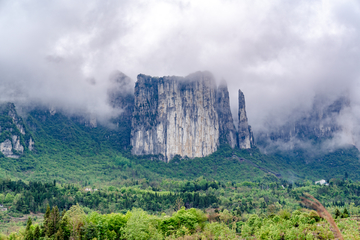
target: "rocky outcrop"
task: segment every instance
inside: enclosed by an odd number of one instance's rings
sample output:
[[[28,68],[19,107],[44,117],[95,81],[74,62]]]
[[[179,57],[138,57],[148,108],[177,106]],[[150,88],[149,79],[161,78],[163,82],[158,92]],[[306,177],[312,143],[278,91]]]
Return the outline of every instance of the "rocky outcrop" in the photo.
[[[311,110],[301,113],[293,114],[294,117],[290,118],[286,123],[281,126],[267,126],[268,131],[259,132],[257,138],[258,139],[257,144],[263,148],[272,148],[277,147],[291,149],[302,147],[303,143],[308,142],[320,142],[323,140],[332,138],[337,132],[342,131],[341,125],[339,125],[337,120],[343,110],[349,107],[350,103],[349,99],[345,97],[341,97],[332,102],[327,101],[317,96],[314,100]]]
[[[225,82],[221,83],[218,88],[212,74],[208,72],[197,72],[186,77],[167,76],[163,77],[153,77],[139,74],[134,90],[134,82],[122,72],[115,72],[110,78],[110,83],[108,91],[108,104],[114,109],[113,113],[119,113],[117,117],[112,118],[105,123],[111,127],[103,132],[105,137],[112,145],[126,149],[131,146],[133,155],[155,155],[167,162],[177,155],[190,158],[206,156],[216,151],[221,144],[228,144],[232,147],[251,148],[252,136],[247,121],[244,99],[239,108],[240,123],[238,132],[235,127],[230,107],[230,101],[228,89]],[[18,157],[27,150],[34,151],[34,139],[30,132],[38,131],[37,122],[28,118],[25,126],[22,119],[18,115],[13,104],[8,104],[4,107],[0,107],[0,113],[6,121],[0,122],[0,136],[1,152],[8,157]],[[30,112],[41,122],[64,119],[82,124],[88,127],[91,134],[97,134],[99,128],[102,132],[103,119],[98,120],[90,114],[73,115],[66,117],[63,111],[49,106],[39,106]]]
[[[135,89],[135,103],[132,123],[131,142],[133,154],[139,155],[148,154],[160,154],[164,156],[164,160],[168,161],[176,155],[185,156],[192,158],[197,157],[203,157],[210,154],[216,150],[219,144],[219,126],[218,115],[216,109],[216,85],[213,76],[208,72],[197,72],[184,78],[180,77],[166,77],[158,78],[139,74]]]
[[[2,103],[0,106],[0,114],[2,117],[0,124],[0,137],[1,141],[0,146],[0,150],[4,156],[8,157],[17,158],[23,153],[26,147],[25,145],[26,139],[31,139],[32,143],[32,147],[28,149],[31,150],[30,151],[34,149],[34,142],[31,138],[31,135],[25,131],[25,126],[23,121],[21,117],[17,113],[14,103]]]
[[[21,145],[20,141],[20,137],[19,137],[15,135],[13,135],[12,138],[13,149],[18,152],[21,153],[23,153],[24,149],[25,148]]]
[[[230,103],[229,94],[226,82],[224,80],[219,86],[217,90],[216,103],[216,108],[218,116],[219,122],[219,138],[220,144],[229,144],[234,149],[237,145],[237,132],[234,123],[233,118],[230,107]]]
[[[9,103],[8,106],[9,110],[8,112],[8,116],[10,116],[12,118],[13,122],[16,126],[19,131],[22,135],[25,135],[25,132],[24,125],[21,118],[17,115],[17,113],[15,109],[15,105],[11,103]]]
[[[254,144],[254,140],[251,128],[248,123],[248,119],[246,114],[245,105],[245,98],[243,93],[240,89],[238,92],[238,101],[239,103],[238,108],[239,106],[238,113],[238,145],[240,149],[246,149],[251,148]]]
[[[14,157],[14,155],[12,151],[12,144],[10,140],[8,139],[7,138],[4,142],[0,143],[0,150],[4,156],[9,157]]]
[[[34,142],[32,138],[31,137],[29,138],[28,149],[31,151],[35,150],[34,149]]]
[[[20,141],[20,137],[13,135],[12,137],[12,141],[11,141],[8,139],[7,138],[4,142],[0,143],[0,150],[3,155],[7,157],[14,158],[19,158],[19,155],[16,155],[18,154],[22,154],[24,150],[24,148],[21,144]],[[14,150],[17,154],[14,154],[14,151],[13,153]]]
[[[219,144],[228,144],[233,148],[237,146],[237,132],[235,128],[230,108],[230,103],[228,90],[226,84],[222,83],[217,89],[213,75],[208,72],[197,72],[186,77],[180,77],[172,76],[158,78],[140,74],[136,83],[135,90],[135,102],[132,123],[131,139],[132,153],[138,155],[145,155],[150,154],[163,156],[164,161],[169,161],[176,155],[190,158],[207,156],[217,150]],[[247,121],[245,110],[245,103],[242,104],[242,114],[245,113],[245,118],[242,122],[242,129],[246,123],[247,134],[241,142],[241,148],[247,148],[251,147],[252,137]],[[246,131],[242,130],[242,135]]]

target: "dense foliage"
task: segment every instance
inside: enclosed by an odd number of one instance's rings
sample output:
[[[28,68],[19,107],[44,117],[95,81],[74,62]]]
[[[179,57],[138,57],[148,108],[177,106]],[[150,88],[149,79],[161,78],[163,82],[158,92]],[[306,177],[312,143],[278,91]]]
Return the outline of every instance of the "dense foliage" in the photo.
[[[86,214],[79,205],[74,205],[67,211],[60,213],[57,207],[47,208],[43,224],[31,224],[33,219],[29,218],[25,228],[16,233],[12,233],[9,237],[2,235],[1,239],[66,239],[136,239],[140,240],[157,239],[255,239],[334,239],[334,235],[330,229],[329,224],[325,221],[314,211],[296,210],[291,213],[284,209],[276,214],[258,216],[254,214],[239,216],[233,214],[226,210],[218,213],[205,214],[202,210],[192,208],[188,209],[183,208],[169,215],[151,215],[140,209],[134,209],[125,214],[117,213],[106,214],[102,215],[96,212]],[[346,239],[359,239],[359,232],[356,221],[349,219],[344,221],[339,219],[337,221]]]
[[[256,148],[245,150],[233,149],[226,145],[222,145],[216,152],[204,158],[182,159],[177,156],[169,163],[165,163],[158,160],[158,156],[134,156],[130,154],[129,137],[129,126],[116,118],[117,124],[107,123],[106,127],[100,124],[94,128],[87,126],[86,120],[79,117],[69,117],[59,113],[52,114],[47,110],[37,109],[30,112],[23,121],[26,135],[22,141],[26,143],[30,135],[35,143],[35,148],[32,152],[25,148],[25,152],[19,159],[5,158],[0,152],[0,177],[4,178],[8,177],[31,181],[42,181],[48,179],[55,179],[60,183],[78,183],[94,185],[106,184],[111,185],[124,185],[128,179],[140,179],[145,178],[151,181],[160,181],[164,179],[190,180],[203,176],[211,180],[240,182],[245,180],[258,181],[267,173],[292,181],[297,181],[303,179],[317,180],[343,177],[346,172],[351,179],[359,180],[360,162],[358,161],[359,151],[354,147],[341,149],[328,153],[323,153],[320,148],[316,154],[298,150],[294,152],[263,154]],[[4,120],[15,132],[16,128],[10,117],[4,114],[0,114]],[[2,135],[8,134],[4,130]]]
[[[187,236],[191,239],[232,239],[236,238],[277,239],[332,239],[332,234],[327,223],[315,213],[303,209],[299,199],[305,192],[315,196],[335,218],[344,235],[354,240],[359,234],[354,216],[360,214],[360,182],[360,163],[358,159],[359,151],[353,147],[341,149],[328,153],[319,152],[311,153],[299,150],[288,152],[264,154],[255,148],[245,150],[233,149],[223,144],[216,152],[204,158],[182,159],[177,155],[169,164],[159,161],[159,156],[131,156],[128,140],[129,126],[125,124],[118,128],[100,126],[93,128],[86,126],[84,119],[65,116],[59,113],[52,114],[48,111],[33,110],[23,122],[26,133],[20,140],[25,144],[30,136],[35,142],[35,149],[31,152],[27,147],[20,159],[6,158],[0,153],[0,205],[8,211],[0,211],[0,230],[6,229],[9,224],[28,215],[32,217],[24,228],[7,237],[11,239],[37,239],[44,237],[59,239],[147,239],[182,238]],[[18,131],[11,118],[0,113],[0,123],[14,131]],[[313,185],[313,180],[326,179],[330,186]],[[11,137],[6,129],[1,135],[3,139]]]
[[[135,221],[144,221],[144,228],[150,234],[159,234],[159,239],[172,236],[192,235],[200,237],[202,233],[208,236],[224,231],[234,237],[239,236],[255,236],[266,240],[272,236],[299,236],[305,232],[305,238],[320,236],[327,239],[333,236],[327,225],[315,212],[297,211],[303,207],[299,201],[304,192],[312,194],[322,202],[336,219],[341,219],[360,214],[360,183],[342,179],[331,179],[328,186],[313,185],[310,181],[293,183],[278,180],[269,175],[260,182],[223,183],[202,178],[192,181],[176,181],[172,180],[152,183],[146,180],[134,181],[132,186],[124,187],[118,187],[112,186],[97,190],[72,184],[59,185],[55,181],[50,183],[13,181],[6,179],[0,180],[0,200],[9,210],[0,214],[0,221],[4,224],[9,221],[11,216],[17,216],[31,212],[40,212],[45,213],[45,220],[40,229],[40,234],[44,235],[46,231],[46,222],[49,215],[49,206],[54,210],[59,222],[56,226],[60,226],[62,219],[65,215],[59,212],[74,209],[84,211],[84,221],[80,227],[75,227],[77,236],[91,232],[92,237],[100,235],[97,224],[107,222],[112,217],[122,219],[123,225],[119,229],[126,225],[133,214],[137,216]],[[180,218],[181,214],[200,214],[202,221],[183,226],[175,228],[171,216]],[[114,239],[109,235],[119,238],[121,234],[132,234],[130,230],[121,233],[114,233],[106,233],[107,238]],[[33,226],[31,234],[35,235],[36,226]],[[53,235],[57,233],[58,230],[52,230]],[[93,220],[97,218],[106,220]],[[352,222],[349,226],[355,226]],[[354,234],[354,228],[350,232]],[[320,225],[315,223],[321,221]]]
[[[195,183],[195,185],[188,182],[183,186],[179,192],[172,192],[166,191],[162,192],[156,191],[152,191],[150,186],[147,191],[136,187],[128,188],[124,187],[120,189],[114,187],[110,187],[105,190],[101,189],[81,188],[72,184],[61,186],[57,186],[55,181],[52,183],[30,182],[26,185],[23,181],[0,180],[0,202],[9,207],[10,211],[27,214],[31,212],[43,212],[44,214],[47,205],[56,206],[61,210],[68,209],[73,205],[78,204],[102,212],[125,211],[134,208],[141,208],[147,211],[158,212],[171,208],[181,199],[183,205],[187,207],[205,208],[214,205],[220,204],[220,199],[211,192],[199,192],[198,190],[205,191],[212,187],[215,189],[219,188],[219,183],[215,182],[206,182],[202,185]]]

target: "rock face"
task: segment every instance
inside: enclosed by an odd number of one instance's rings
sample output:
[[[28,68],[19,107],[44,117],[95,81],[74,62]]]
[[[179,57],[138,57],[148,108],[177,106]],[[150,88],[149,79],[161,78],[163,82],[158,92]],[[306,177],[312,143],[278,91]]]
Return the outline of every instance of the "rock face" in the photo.
[[[36,107],[30,114],[37,120],[42,122],[62,119],[87,126],[90,134],[98,134],[99,130],[104,134],[104,138],[114,146],[126,149],[130,147],[134,155],[156,155],[161,159],[167,162],[177,155],[190,158],[206,156],[216,151],[221,144],[227,144],[233,147],[248,148],[252,146],[252,135],[246,118],[244,95],[239,108],[239,133],[235,127],[230,106],[229,92],[225,82],[221,83],[218,88],[212,74],[208,72],[197,72],[184,77],[169,76],[161,77],[153,77],[139,74],[134,88],[134,82],[122,72],[116,72],[111,75],[107,102],[112,108],[113,117],[104,125],[102,119],[98,120],[90,114],[83,113],[78,115],[65,116],[62,111],[53,107],[43,106]],[[25,125],[21,117],[17,113],[13,103],[0,104],[0,150],[4,156],[16,158],[28,150],[32,151],[36,148],[32,133],[38,130],[37,122],[28,117]],[[62,139],[73,139],[71,135],[65,136],[57,133],[55,128],[51,130],[56,136]],[[110,128],[104,131],[104,126]]]
[[[234,123],[230,107],[229,93],[227,87],[226,82],[223,81],[219,86],[217,91],[216,102],[216,107],[218,115],[219,121],[219,134],[220,134],[219,138],[220,144],[228,144],[233,148],[234,148],[238,145],[237,140],[237,132]]]
[[[257,137],[258,141],[257,144],[264,148],[270,147],[285,146],[290,149],[301,147],[301,143],[310,141],[317,142],[327,139],[332,138],[337,132],[342,130],[340,125],[338,124],[337,119],[345,108],[350,107],[350,101],[345,97],[341,97],[330,103],[324,103],[324,100],[317,96],[314,101],[312,109],[308,112],[304,112],[293,119],[289,119],[286,124],[279,126],[268,126],[269,132],[260,132]],[[289,143],[286,146],[285,143]]]
[[[25,135],[24,125],[21,118],[17,115],[17,113],[15,109],[15,105],[10,103],[9,103],[7,107],[8,107],[8,116],[10,116],[12,118],[13,122],[22,135]]]
[[[14,103],[2,103],[0,106],[0,113],[1,117],[0,126],[0,151],[4,156],[13,158],[17,158],[24,152],[25,148],[25,142],[31,141],[32,146],[29,149],[30,151],[34,149],[34,142],[32,139],[30,134],[25,132],[25,126],[21,117],[17,114]]]
[[[248,124],[248,121],[245,108],[245,98],[243,93],[240,89],[238,92],[239,109],[238,112],[238,144],[239,148],[244,149],[246,149],[251,148],[254,144],[254,140],[251,128]]]
[[[12,151],[12,144],[10,140],[8,139],[7,138],[4,142],[0,143],[0,150],[2,153],[3,154],[8,157],[14,157],[14,155]]]
[[[35,150],[34,149],[34,142],[32,138],[31,137],[29,138],[28,149],[31,151]]]
[[[217,150],[220,143],[226,143],[233,147],[237,146],[236,137],[236,133],[230,109],[229,96],[226,85],[222,84],[217,90],[214,78],[210,72],[197,72],[184,78],[175,76],[158,78],[139,74],[135,89],[135,102],[132,123],[131,139],[132,153],[138,155],[154,154],[155,155],[160,154],[164,157],[164,161],[169,161],[176,155],[185,156],[190,158],[207,156]]]
[[[178,77],[170,77],[154,78],[139,74],[135,89],[135,104],[132,124],[131,143],[133,147],[132,152],[137,155],[148,154],[162,154],[167,162],[176,155],[191,157],[202,157],[208,155],[216,150],[219,144],[219,126],[218,115],[216,109],[216,85],[213,76],[207,72],[197,72],[184,78]]]
[[[20,141],[20,137],[19,137],[15,135],[12,136],[13,149],[18,152],[21,153],[23,153],[24,149],[25,148],[21,145]]]

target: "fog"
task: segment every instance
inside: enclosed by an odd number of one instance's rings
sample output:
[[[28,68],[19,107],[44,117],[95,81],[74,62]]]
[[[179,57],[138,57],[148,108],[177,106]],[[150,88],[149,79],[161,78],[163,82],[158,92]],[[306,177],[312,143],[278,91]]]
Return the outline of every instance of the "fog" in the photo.
[[[248,118],[254,132],[265,130],[267,126],[283,124],[296,113],[311,109],[315,96],[323,96],[331,102],[341,95],[349,96],[352,106],[338,120],[352,137],[346,137],[344,133],[338,139],[339,143],[355,141],[352,132],[359,136],[360,109],[359,84],[360,69],[358,65],[360,58],[360,3],[354,0],[290,1],[283,0],[263,1],[257,0],[247,1],[217,0],[195,1],[138,1],[134,0],[110,1],[91,0],[67,1],[13,1],[0,1],[0,101],[11,101],[27,105],[42,103],[52,107],[64,109],[70,113],[81,111],[105,118],[116,115],[107,103],[107,90],[110,86],[109,76],[116,70],[122,71],[134,80],[139,73],[156,76],[175,75],[185,76],[199,70],[210,70],[217,79],[227,79],[234,117],[237,109],[237,92],[239,88],[245,93]]]

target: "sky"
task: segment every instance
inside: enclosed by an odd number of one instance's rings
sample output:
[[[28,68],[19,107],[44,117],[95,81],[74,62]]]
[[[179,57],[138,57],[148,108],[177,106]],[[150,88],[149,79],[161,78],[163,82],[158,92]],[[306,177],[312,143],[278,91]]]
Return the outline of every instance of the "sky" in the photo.
[[[302,0],[298,1],[278,0],[267,1],[263,0],[192,0],[154,0],[150,1],[132,0],[110,1],[104,0],[50,1],[20,0],[0,1],[0,101],[11,101],[26,104],[42,103],[55,107],[61,107],[70,112],[82,111],[106,118],[114,114],[107,104],[107,89],[112,86],[109,77],[116,70],[123,72],[135,81],[139,73],[155,76],[179,75],[185,76],[193,72],[208,70],[219,80],[224,79],[228,82],[233,113],[237,115],[237,90],[241,89],[245,94],[248,119],[255,132],[262,130],[270,123],[280,125],[288,120],[294,113],[310,109],[315,96],[323,96],[331,102],[343,94],[351,99],[351,109],[339,120],[353,132],[360,133],[356,126],[360,116],[360,65],[360,2],[353,0]]]

